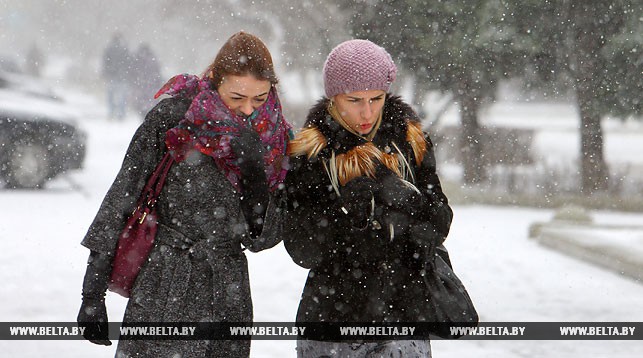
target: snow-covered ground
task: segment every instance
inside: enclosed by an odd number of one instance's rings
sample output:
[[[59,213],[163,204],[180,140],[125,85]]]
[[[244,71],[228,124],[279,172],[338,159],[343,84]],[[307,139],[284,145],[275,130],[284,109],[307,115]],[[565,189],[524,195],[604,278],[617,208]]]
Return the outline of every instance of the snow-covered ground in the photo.
[[[446,243],[456,270],[468,288],[483,321],[498,322],[570,321],[643,322],[643,284],[549,250],[528,239],[528,227],[533,222],[550,220],[552,211],[511,207],[456,206],[452,231]],[[105,118],[99,102],[83,124],[89,135],[89,146],[84,170],[50,183],[46,191],[0,190],[0,322],[21,321],[74,321],[80,304],[81,284],[88,252],[79,243],[92,220],[106,191],[117,171],[128,143],[139,122],[138,118],[130,117],[124,122],[109,122]],[[432,343],[434,357],[641,357],[643,341],[471,341],[436,341]],[[281,244],[275,248],[258,254],[248,254],[256,322],[293,321],[307,272],[292,263]],[[116,346],[105,347],[78,340],[74,341],[0,341],[0,357],[112,357]],[[295,357],[295,341],[254,341],[251,357]],[[643,214],[593,212],[596,222],[632,224],[643,222]],[[107,301],[110,320],[121,321],[126,300],[110,292]],[[92,105],[91,99],[85,105]]]

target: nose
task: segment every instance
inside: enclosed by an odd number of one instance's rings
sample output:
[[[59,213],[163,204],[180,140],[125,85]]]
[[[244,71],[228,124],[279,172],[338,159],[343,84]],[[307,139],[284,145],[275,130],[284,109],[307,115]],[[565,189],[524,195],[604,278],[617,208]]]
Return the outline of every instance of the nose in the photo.
[[[242,113],[247,116],[251,115],[253,113],[254,109],[250,102],[248,101],[245,102],[239,106],[238,110]]]
[[[364,106],[362,110],[362,117],[365,119],[369,119],[371,118],[373,113],[372,104],[370,101],[367,101]]]

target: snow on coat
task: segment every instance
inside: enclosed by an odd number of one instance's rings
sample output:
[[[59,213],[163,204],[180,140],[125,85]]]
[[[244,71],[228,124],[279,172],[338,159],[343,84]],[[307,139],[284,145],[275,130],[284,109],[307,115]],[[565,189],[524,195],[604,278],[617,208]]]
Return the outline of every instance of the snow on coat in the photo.
[[[253,239],[247,233],[247,226],[240,208],[239,195],[210,157],[196,152],[184,161],[174,164],[168,175],[157,205],[159,225],[155,243],[147,262],[142,268],[132,290],[123,321],[128,322],[251,322],[253,317],[247,262],[241,245],[254,252],[274,246],[281,239],[263,236]],[[113,256],[119,234],[132,211],[147,178],[164,154],[165,133],[182,119],[190,103],[187,99],[171,98],[162,101],[151,110],[135,134],[126,154],[122,167],[107,194],[82,244],[92,250]],[[173,341],[118,340],[117,356],[133,356],[158,357],[162,356],[199,357],[248,357],[250,341]],[[275,215],[270,204],[268,209],[269,215]]]
[[[303,140],[303,148],[294,159],[285,183],[289,202],[284,229],[284,245],[295,263],[310,270],[297,313],[297,322],[364,322],[423,321],[422,305],[426,305],[426,286],[422,279],[427,250],[441,244],[447,236],[452,218],[452,211],[442,190],[436,171],[436,164],[431,142],[427,134],[422,132],[415,112],[397,96],[387,96],[381,125],[371,143],[349,132],[331,118],[327,111],[328,99],[321,100],[309,113],[304,131],[309,130],[309,138]],[[393,170],[398,166],[397,173],[414,184],[421,194],[421,202],[409,230],[392,235],[401,220],[408,220],[408,215],[395,216],[389,207],[376,203],[373,225],[357,228],[349,223],[350,215],[342,212],[341,187],[357,173],[373,173],[372,169],[381,163],[363,163],[377,157],[387,162],[386,166]],[[302,145],[296,142],[293,146],[296,153]],[[374,177],[380,185],[384,178]],[[335,169],[340,174],[329,174]],[[338,157],[349,162],[343,164]]]

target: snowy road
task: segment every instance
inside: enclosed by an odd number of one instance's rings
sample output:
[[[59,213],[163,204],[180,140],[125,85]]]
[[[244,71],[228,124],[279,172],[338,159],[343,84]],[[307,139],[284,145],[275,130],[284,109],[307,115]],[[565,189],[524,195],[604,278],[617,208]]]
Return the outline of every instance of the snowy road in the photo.
[[[492,322],[521,321],[643,321],[643,285],[544,248],[527,239],[528,226],[533,222],[549,220],[551,211],[506,207],[460,206],[454,208],[455,218],[447,243],[456,271],[466,284],[483,320]],[[85,170],[71,176],[83,190],[73,190],[70,183],[61,178],[44,191],[0,191],[0,283],[0,321],[74,321],[79,307],[81,285],[87,253],[79,244],[119,166],[126,147],[137,123],[133,118],[124,123],[89,120],[86,125],[90,140]],[[433,341],[434,357],[641,357],[643,341],[489,341]],[[249,255],[256,321],[293,321],[306,272],[292,263],[280,244],[273,250]],[[116,346],[102,347],[83,341],[0,341],[0,356],[12,357],[112,357]],[[252,357],[295,357],[294,341],[257,341],[253,343]],[[114,294],[108,294],[108,312],[112,320],[120,322],[126,300]],[[608,213],[597,213],[595,218],[607,222],[642,222],[643,215]]]

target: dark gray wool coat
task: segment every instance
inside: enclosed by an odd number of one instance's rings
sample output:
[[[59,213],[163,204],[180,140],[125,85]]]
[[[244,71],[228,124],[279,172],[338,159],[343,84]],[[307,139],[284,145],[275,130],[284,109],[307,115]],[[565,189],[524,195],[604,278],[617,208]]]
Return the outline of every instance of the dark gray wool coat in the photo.
[[[424,264],[429,249],[441,244],[448,234],[453,215],[436,173],[436,165],[432,145],[427,134],[422,132],[415,112],[398,97],[388,95],[386,99],[381,125],[371,143],[349,132],[336,122],[327,112],[328,99],[324,99],[311,109],[304,127],[318,133],[317,137],[323,136],[325,145],[316,156],[301,155],[294,158],[285,183],[289,202],[284,229],[284,244],[295,263],[310,270],[302,295],[297,315],[297,322],[415,322],[424,320],[423,308],[427,305],[427,288],[422,279]],[[329,161],[366,145],[373,145],[383,152],[403,155],[408,160],[407,177],[421,192],[412,218],[392,215],[391,208],[375,201],[374,219],[380,224],[356,228],[350,221],[352,213],[346,215],[341,209],[345,199],[334,190],[329,172]],[[401,220],[412,221],[411,228],[391,236],[391,231],[396,231]],[[415,151],[411,142],[427,144],[422,152]],[[374,179],[380,183],[381,176]]]
[[[242,245],[254,252],[277,245],[279,239],[267,237],[268,224],[259,239],[249,237],[239,202],[239,195],[210,157],[197,153],[172,166],[157,204],[158,218],[158,230],[154,246],[134,285],[123,322],[252,322],[252,306],[246,257],[242,251]],[[190,103],[188,99],[170,98],[162,101],[149,112],[145,120],[134,135],[122,165],[82,243],[89,249],[113,256],[119,234],[132,211],[146,181],[165,152],[165,133],[182,119]],[[119,340],[116,356],[124,357],[248,357],[250,348],[250,341],[163,341]],[[267,216],[277,215],[271,202]]]

